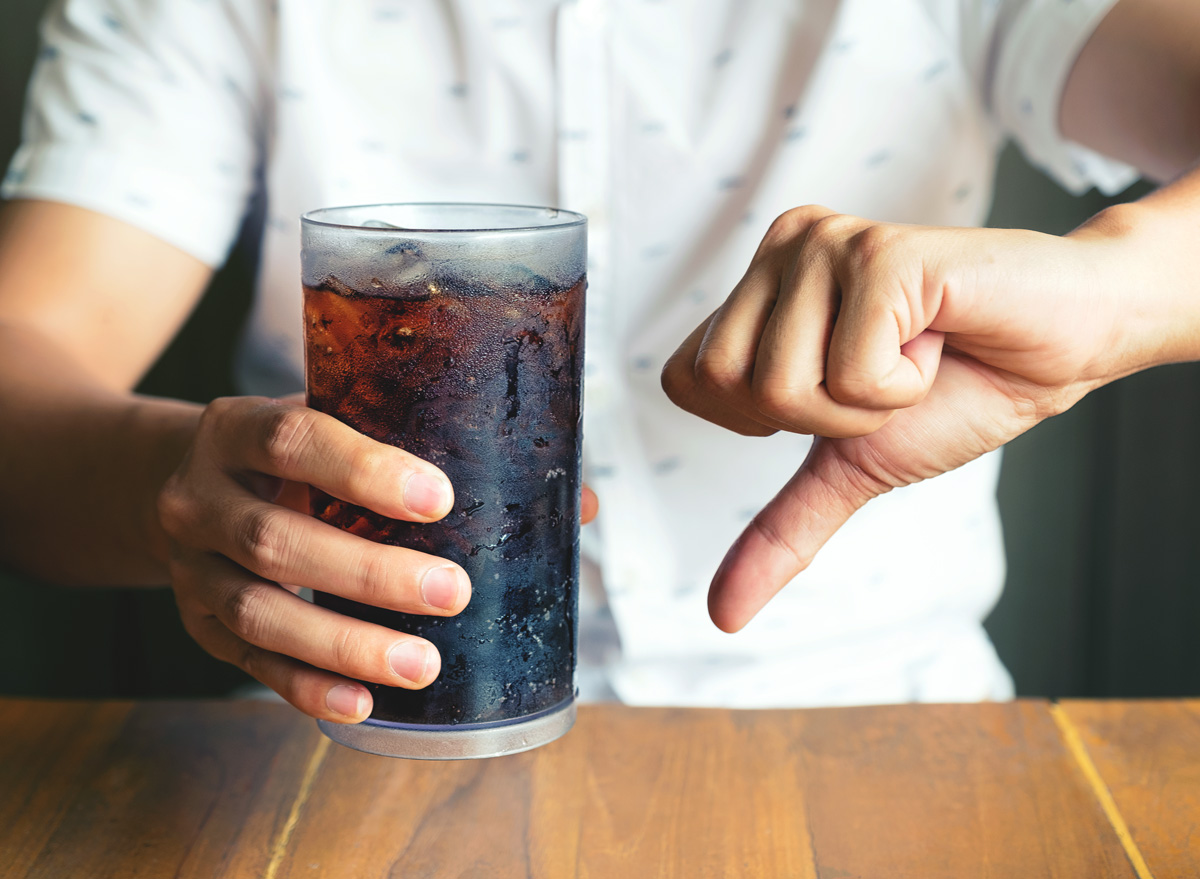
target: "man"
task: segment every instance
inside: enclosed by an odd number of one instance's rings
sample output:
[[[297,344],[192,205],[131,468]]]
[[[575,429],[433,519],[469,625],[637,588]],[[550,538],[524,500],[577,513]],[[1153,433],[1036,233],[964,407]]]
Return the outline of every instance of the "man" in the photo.
[[[452,489],[435,468],[276,396],[296,389],[300,370],[296,214],[326,204],[398,200],[482,200],[561,204],[591,217],[587,472],[605,500],[593,555],[603,575],[582,644],[606,685],[629,702],[755,705],[1007,697],[1012,687],[979,626],[1002,582],[992,456],[868,505],[752,626],[728,637],[703,620],[703,587],[728,543],[810,451],[801,431],[823,435],[805,467],[741,538],[717,575],[709,607],[722,629],[739,630],[868,497],[966,463],[1119,374],[1193,353],[1195,292],[1183,256],[1196,214],[1188,178],[1067,238],[879,224],[802,206],[818,202],[888,223],[963,226],[981,221],[997,145],[1009,134],[1068,185],[1118,188],[1141,171],[1167,180],[1200,153],[1196,45],[1200,12],[1182,0],[735,3],[575,2],[160,3],[149,0],[72,0],[49,17],[24,146],[12,165],[0,252],[0,394],[12,428],[1,438],[6,498],[21,497],[26,516],[4,521],[3,554],[40,575],[69,581],[173,583],[185,626],[208,652],[239,665],[310,715],[349,722],[366,716],[371,697],[355,680],[422,687],[438,673],[430,644],[311,606],[278,584],[319,588],[404,611],[456,614],[473,588],[456,564],[335,533],[297,512],[306,482],[391,516],[428,521],[452,509]],[[270,204],[259,290],[241,365],[247,396],[196,408],[127,392],[180,324],[228,247],[260,170]],[[739,433],[785,433],[748,441],[669,408],[657,386],[656,369],[697,323],[663,377],[672,396],[690,410]],[[76,558],[53,552],[67,534],[82,548]]]

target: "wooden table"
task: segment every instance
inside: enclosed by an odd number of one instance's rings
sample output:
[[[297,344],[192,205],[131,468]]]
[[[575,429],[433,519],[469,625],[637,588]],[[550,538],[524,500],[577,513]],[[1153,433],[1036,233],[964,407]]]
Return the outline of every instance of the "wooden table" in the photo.
[[[373,757],[333,745],[288,706],[263,703],[80,703],[0,700],[0,876],[9,877],[484,877],[872,877],[1136,877],[1200,877],[1200,702],[1040,702],[751,712],[585,706],[572,733],[543,749],[494,760],[430,763]]]

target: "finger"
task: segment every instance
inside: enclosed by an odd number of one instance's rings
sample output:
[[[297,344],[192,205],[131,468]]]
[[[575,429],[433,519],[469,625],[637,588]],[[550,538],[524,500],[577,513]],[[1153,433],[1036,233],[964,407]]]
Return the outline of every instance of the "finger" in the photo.
[[[598,497],[592,489],[586,485],[583,485],[581,491],[581,523],[586,524],[594,520],[598,512],[599,506]]]
[[[779,299],[764,327],[754,369],[754,399],[765,414],[784,424],[789,430],[829,437],[859,436],[875,431],[887,421],[891,413],[840,402],[831,395],[827,383],[827,362],[832,338],[842,303],[842,289],[834,267],[842,237],[863,221],[845,217],[826,217],[812,226],[800,252],[781,281]]]
[[[776,432],[776,428],[765,425],[727,404],[723,392],[717,393],[712,383],[701,379],[697,371],[697,360],[701,345],[715,313],[697,327],[668,359],[661,375],[661,387],[673,403],[688,412],[721,427],[746,436],[767,436]]]
[[[315,718],[344,723],[356,723],[368,718],[374,703],[368,689],[362,684],[282,655],[261,649],[237,637],[217,618],[209,614],[196,614],[184,619],[185,627],[196,642],[214,657],[239,667],[304,713]]]
[[[832,397],[839,402],[874,409],[898,409],[913,406],[925,397],[936,375],[941,348],[941,333],[921,338],[926,328],[921,289],[905,289],[924,284],[923,278],[906,278],[905,266],[886,246],[888,231],[873,235],[880,227],[871,227],[846,243],[841,264],[843,297],[831,339],[826,369],[826,385]]]
[[[400,449],[370,439],[332,417],[312,409],[259,398],[232,398],[212,403],[206,412],[213,411],[213,433],[224,463],[233,470],[259,473],[312,485],[340,499],[362,506],[388,517],[411,521],[434,521],[446,515],[453,506],[453,490],[447,477],[436,467]]]
[[[831,442],[818,438],[801,468],[770,503],[758,514],[729,550],[712,581],[708,600],[710,617],[723,631],[736,632],[746,625],[773,596],[809,565],[818,551],[861,505],[893,487],[852,466],[834,452]]]
[[[791,426],[772,417],[757,404],[752,383],[761,334],[777,302],[781,276],[812,224],[833,212],[820,206],[810,205],[785,212],[771,224],[745,274],[724,304],[689,335],[664,368],[662,385],[669,397],[680,407],[718,425],[742,434],[764,436]]]
[[[756,392],[756,369],[763,342],[762,336],[778,304],[781,277],[791,254],[783,247],[761,253],[725,304],[713,314],[696,354],[696,375],[703,389],[736,415],[774,431],[793,429],[789,421],[775,418],[775,413],[762,406]]]
[[[260,579],[223,558],[209,554],[196,554],[176,576],[176,590],[205,608],[236,636],[251,645],[354,679],[415,690],[430,684],[440,672],[440,657],[435,647],[424,639],[372,623],[356,619],[310,603],[272,583]]]
[[[461,612],[471,598],[470,578],[460,566],[423,552],[379,543],[354,535],[303,513],[262,501],[227,476],[221,476],[227,483],[219,503],[192,525],[194,544],[232,559],[237,565],[267,580],[313,588],[377,607],[425,615],[448,616]]]

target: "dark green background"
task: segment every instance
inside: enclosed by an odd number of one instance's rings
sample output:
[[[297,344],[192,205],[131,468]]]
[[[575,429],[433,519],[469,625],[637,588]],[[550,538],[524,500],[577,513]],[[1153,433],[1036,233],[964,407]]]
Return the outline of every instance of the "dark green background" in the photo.
[[[1185,695],[1200,692],[1200,579],[1199,520],[1195,500],[1200,481],[1200,365],[1159,368],[1099,390],[1070,411],[1009,444],[999,493],[1009,558],[1009,584],[987,627],[1022,694],[1053,696]],[[222,693],[245,679],[239,673],[205,656],[182,631],[168,590],[74,590],[36,584],[0,571],[0,693],[96,696],[151,696]],[[146,380],[143,390],[203,401],[232,390],[228,364],[231,347],[246,306],[254,257],[244,247],[218,278],[187,329]],[[1077,199],[1066,194],[1008,150],[1001,167],[991,225],[1064,232],[1108,203],[1095,194]],[[35,25],[41,2],[5,2],[0,13],[0,157],[6,160],[17,144],[19,111],[26,76],[36,50]]]

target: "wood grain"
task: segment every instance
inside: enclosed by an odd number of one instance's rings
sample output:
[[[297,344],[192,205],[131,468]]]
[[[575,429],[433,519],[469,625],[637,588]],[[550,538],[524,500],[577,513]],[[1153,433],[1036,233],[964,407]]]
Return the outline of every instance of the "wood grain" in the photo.
[[[103,771],[104,759],[132,706],[122,703],[67,703],[8,701],[0,713],[0,850],[4,875],[25,876],[59,825],[77,792],[79,779]]]
[[[716,877],[1005,877],[1134,877],[1129,862],[1042,703],[747,712],[587,707],[569,736],[535,752],[488,761],[437,764],[384,760],[335,747],[325,760],[278,875],[292,877]]]
[[[1194,879],[1200,875],[1200,700],[1182,701],[1106,702],[1066,701],[1060,706],[1080,736],[1090,758],[1113,799],[1154,879]]]
[[[817,713],[804,733],[806,797],[823,808],[813,811],[812,829],[823,876],[956,877],[1131,877],[1135,874],[1085,781],[1079,775],[1043,702],[1019,702],[987,705],[916,706]]]
[[[61,703],[0,700],[0,875],[21,877],[412,877],[801,877],[807,879],[982,877],[1097,877],[1133,879],[1131,863],[1043,702],[747,712],[588,706],[566,738],[536,751],[493,760],[429,763],[372,757],[329,744],[310,721],[286,706],[260,703]],[[1116,706],[1073,706],[1101,765],[1114,776],[1114,792],[1139,820],[1130,822],[1154,850],[1156,822],[1176,821],[1161,832],[1167,852],[1200,811],[1196,762],[1197,706],[1191,705],[1144,715]],[[1156,879],[1198,875],[1191,860],[1174,872],[1155,872]],[[1149,740],[1158,756],[1130,761]]]
[[[226,877],[263,875],[273,843],[294,801],[305,763],[320,737],[311,723],[302,721],[290,706],[256,703],[148,703],[144,704],[5,702],[0,718],[0,875],[33,877]]]

